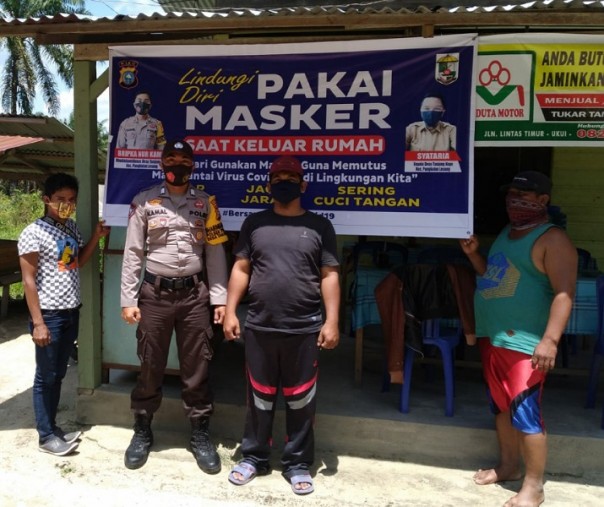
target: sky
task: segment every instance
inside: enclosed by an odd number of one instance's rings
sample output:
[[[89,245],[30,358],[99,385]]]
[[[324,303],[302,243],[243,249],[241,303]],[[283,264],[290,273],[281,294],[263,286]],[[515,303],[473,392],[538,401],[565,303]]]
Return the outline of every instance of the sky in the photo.
[[[159,5],[157,0],[86,0],[86,7],[94,16],[107,17],[115,16],[119,14],[134,15],[141,13],[149,14],[155,12],[163,12],[163,10]]]
[[[104,17],[114,17],[118,15],[130,15],[160,13],[164,12],[156,0],[86,0],[86,8],[93,16]],[[60,120],[66,120],[73,110],[73,91],[57,80],[60,88],[60,94],[59,98],[61,106],[61,110],[57,117]],[[98,112],[98,121],[104,121],[108,120],[109,112],[109,94],[107,89],[99,98],[97,102]],[[41,96],[37,96],[35,104],[34,113],[48,115]],[[98,75],[106,68],[106,64],[99,67]]]

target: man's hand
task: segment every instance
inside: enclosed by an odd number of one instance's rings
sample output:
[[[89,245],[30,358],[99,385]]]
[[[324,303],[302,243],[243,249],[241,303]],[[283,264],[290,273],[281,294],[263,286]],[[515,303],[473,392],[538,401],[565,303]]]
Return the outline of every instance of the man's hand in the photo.
[[[225,315],[225,305],[218,305],[214,307],[213,318],[214,325],[215,324],[223,324]]]
[[[470,255],[478,251],[479,245],[479,241],[476,235],[472,235],[468,238],[458,240],[463,251],[466,255]]]
[[[317,344],[318,348],[329,349],[334,349],[338,345],[340,336],[338,324],[336,323],[330,323],[326,322],[322,327],[319,334]]]
[[[223,330],[225,337],[228,341],[236,340],[240,338],[240,325],[239,320],[235,314],[228,314],[224,316]]]
[[[42,347],[48,346],[51,342],[51,335],[49,331],[47,326],[43,323],[34,325],[32,336],[34,343],[39,346]]]
[[[544,337],[535,348],[531,360],[533,369],[537,369],[546,373],[554,368],[557,351],[557,343],[550,338]]]
[[[139,307],[124,307],[122,309],[121,316],[124,321],[129,324],[134,324],[139,322],[141,318],[141,313]]]
[[[486,273],[487,264],[486,260],[480,252],[479,250],[480,244],[477,236],[471,235],[469,238],[459,239],[459,243],[462,250],[470,261],[474,269],[478,275],[482,276]]]
[[[94,233],[97,237],[97,238],[106,237],[109,235],[111,229],[109,226],[105,226],[105,220],[101,220],[96,224],[95,228]]]

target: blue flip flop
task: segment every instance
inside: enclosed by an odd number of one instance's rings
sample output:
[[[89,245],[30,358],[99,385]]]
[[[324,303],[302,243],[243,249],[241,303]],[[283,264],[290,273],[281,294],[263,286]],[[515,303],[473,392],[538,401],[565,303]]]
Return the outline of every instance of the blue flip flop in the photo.
[[[301,470],[299,471],[295,471],[285,474],[286,478],[290,481],[292,491],[297,495],[306,495],[314,492],[314,485],[313,480],[309,472],[305,470]],[[303,489],[301,488],[296,488],[296,486],[304,483],[309,484],[309,487]]]
[[[269,471],[269,467],[258,468],[254,465],[246,461],[242,461],[235,465],[229,474],[228,479],[231,483],[239,486],[247,484],[257,476],[266,475]],[[234,476],[234,472],[239,474],[243,477],[240,479]]]

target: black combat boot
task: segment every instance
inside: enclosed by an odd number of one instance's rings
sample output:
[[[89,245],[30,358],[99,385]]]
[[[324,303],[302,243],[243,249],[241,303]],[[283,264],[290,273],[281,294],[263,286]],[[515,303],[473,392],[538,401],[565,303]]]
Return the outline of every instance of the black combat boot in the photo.
[[[190,449],[202,471],[209,474],[215,474],[221,471],[221,462],[214,446],[211,442],[209,436],[209,417],[191,418],[191,425],[192,431],[190,443]]]
[[[137,469],[142,467],[146,462],[149,455],[150,449],[153,444],[153,434],[151,428],[152,415],[142,414],[135,414],[134,434],[126,451],[124,459],[125,465],[128,469]]]

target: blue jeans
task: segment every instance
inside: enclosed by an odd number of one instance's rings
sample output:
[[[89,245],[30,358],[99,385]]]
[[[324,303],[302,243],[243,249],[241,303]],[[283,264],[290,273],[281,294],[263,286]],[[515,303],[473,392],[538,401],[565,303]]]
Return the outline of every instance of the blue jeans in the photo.
[[[35,346],[36,366],[33,389],[33,403],[37,429],[39,436],[39,442],[43,443],[53,435],[56,427],[56,415],[61,393],[62,381],[66,374],[69,358],[78,335],[79,319],[79,308],[70,310],[42,310],[43,319],[51,334],[51,343],[45,347]],[[30,320],[30,332],[34,331]]]

